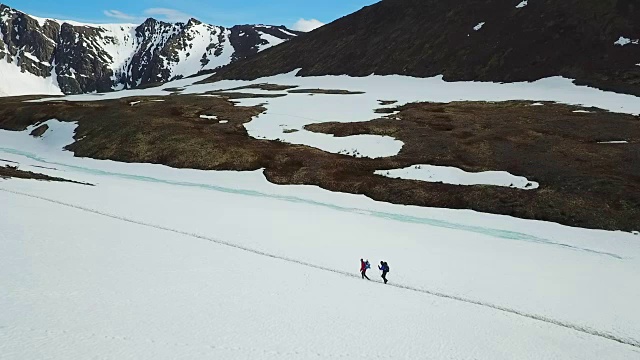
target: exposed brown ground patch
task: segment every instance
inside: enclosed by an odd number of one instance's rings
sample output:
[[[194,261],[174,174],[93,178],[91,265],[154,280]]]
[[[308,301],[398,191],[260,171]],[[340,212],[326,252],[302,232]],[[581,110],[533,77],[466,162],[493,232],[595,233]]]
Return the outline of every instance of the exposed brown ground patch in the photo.
[[[47,181],[66,182],[84,185],[89,185],[94,186],[91,184],[83,183],[65,179],[57,177],[52,177],[44,174],[21,170],[16,166],[5,165],[7,166],[0,166],[0,179],[16,178],[25,179],[34,179],[36,180]]]
[[[264,94],[246,93],[240,92],[218,91],[209,91],[204,94],[208,95],[212,95],[219,96],[226,99],[236,99],[259,98],[274,98],[283,97],[287,94]]]
[[[132,98],[91,102],[24,103],[18,99],[0,99],[0,128],[23,131],[27,126],[53,118],[78,122],[76,142],[67,148],[79,156],[128,162],[142,162],[163,164],[178,168],[192,168],[210,170],[252,170],[264,168],[267,180],[280,184],[310,184],[334,191],[363,194],[380,201],[411,205],[468,209],[557,222],[570,225],[596,228],[630,230],[640,229],[640,122],[636,117],[599,111],[589,114],[573,113],[574,107],[550,104],[533,108],[529,102],[488,103],[414,104],[398,107],[399,114],[368,122],[344,124],[330,123],[308,125],[308,129],[343,136],[355,134],[373,134],[394,136],[407,144],[398,156],[382,159],[354,158],[350,156],[327,153],[311,147],[250,138],[243,125],[265,109],[260,107],[239,107],[224,98],[181,95],[161,98],[165,102],[152,102],[153,98]],[[372,174],[376,170],[400,168],[420,163],[456,166],[468,171],[504,170],[540,183],[541,189],[530,191],[491,186],[462,186],[387,178]],[[198,116],[213,115],[230,121],[223,126]],[[608,140],[630,140],[630,144],[618,145],[596,144]],[[129,102],[145,100],[132,108]]]
[[[364,94],[364,92],[358,91],[354,91],[335,89],[295,89],[287,91],[290,93],[307,94],[319,94],[340,95],[351,95]]]
[[[185,90],[185,88],[175,87],[171,87],[169,88],[165,88],[161,90],[172,93],[179,93]]]
[[[391,136],[403,141],[405,145],[399,155],[388,159],[382,169],[402,168],[415,164],[427,164],[459,167],[467,171],[503,170],[541,183],[541,190],[525,191],[491,187],[458,187],[457,194],[447,193],[447,199],[443,200],[433,193],[427,196],[430,203],[447,202],[485,211],[488,206],[514,216],[551,220],[563,218],[560,222],[589,227],[587,218],[603,217],[596,221],[606,228],[638,228],[640,224],[640,119],[634,116],[617,114],[591,108],[592,113],[574,113],[577,107],[554,104],[530,106],[531,102],[507,102],[493,103],[459,102],[448,104],[426,103],[413,104],[397,107],[398,114],[369,122],[353,123],[328,123],[307,125],[308,130],[343,136],[362,134],[374,134]],[[597,144],[608,140],[628,140],[629,144]],[[406,195],[432,187],[424,184],[423,189],[411,188]]]
[[[222,91],[231,91],[247,89],[256,89],[268,91],[285,91],[299,87],[296,85],[282,85],[266,83],[262,83],[260,84],[252,84],[244,86],[233,88],[221,90]]]
[[[39,126],[32,131],[31,131],[30,135],[34,137],[40,137],[49,129],[48,125],[44,124],[43,124]]]
[[[149,83],[141,84],[139,85],[134,87],[134,89],[144,89],[155,88],[160,86],[164,84],[164,82],[147,82]]]
[[[387,107],[385,108],[381,108],[375,109],[375,113],[382,114],[388,114],[393,113],[397,111],[398,110],[392,107]]]

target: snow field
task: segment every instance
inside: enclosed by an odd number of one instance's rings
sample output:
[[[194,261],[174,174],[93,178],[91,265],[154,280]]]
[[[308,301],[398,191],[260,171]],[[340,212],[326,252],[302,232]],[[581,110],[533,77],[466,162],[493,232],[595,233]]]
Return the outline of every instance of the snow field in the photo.
[[[36,140],[25,133],[0,131],[0,159],[20,162],[20,168],[95,184],[91,186],[18,180],[0,181],[0,203],[10,216],[0,216],[1,239],[7,251],[0,254],[0,275],[11,280],[0,301],[0,323],[9,325],[0,331],[1,341],[18,358],[38,357],[33,353],[41,350],[55,358],[80,358],[118,348],[115,358],[174,358],[180,354],[193,359],[215,354],[232,358],[273,358],[328,357],[419,358],[429,353],[437,357],[503,359],[514,358],[631,358],[637,349],[605,338],[610,337],[638,344],[640,314],[635,310],[640,289],[632,280],[640,274],[640,244],[633,234],[568,228],[560,225],[464,211],[419,208],[378,203],[361,196],[332,193],[308,186],[277,186],[267,183],[260,171],[247,173],[180,170],[149,164],[125,164],[72,157],[72,153],[55,151],[70,140],[73,125],[48,121],[52,133]],[[391,264],[390,283],[485,304],[475,305],[411,290],[367,283],[341,274],[358,275],[358,258],[369,258],[374,266],[382,258]],[[588,333],[496,310],[493,305],[578,327]],[[34,317],[19,316],[30,309],[36,309]],[[387,325],[387,335],[379,332],[378,323]],[[40,197],[68,205],[27,197],[16,193]],[[282,258],[315,265],[311,268]],[[39,346],[20,346],[38,341]]]
[[[0,238],[7,246],[1,257],[0,271],[11,280],[6,285],[10,295],[0,294],[0,318],[5,326],[0,331],[1,345],[5,359],[47,358],[52,359],[80,359],[97,355],[109,359],[153,358],[160,359],[222,357],[232,359],[260,358],[264,359],[335,358],[377,359],[434,357],[511,359],[514,355],[521,359],[585,359],[592,358],[627,359],[634,354],[633,350],[610,341],[577,335],[571,330],[492,311],[478,306],[453,302],[304,267],[181,236],[97,216],[1,192],[0,199],[15,211],[0,220],[4,229]],[[24,226],[25,211],[40,219],[40,226]],[[546,340],[548,345],[541,348],[538,343]],[[85,226],[92,229],[91,236],[87,235]]]
[[[473,173],[467,172],[461,169],[453,167],[437,166],[418,164],[403,169],[383,170],[379,170],[374,173],[383,176],[393,178],[398,178],[423,181],[428,182],[438,182],[457,185],[489,185],[518,188],[527,190],[531,190],[539,188],[538,182],[531,182],[527,178],[519,176],[515,176],[507,172],[501,171],[489,171]]]

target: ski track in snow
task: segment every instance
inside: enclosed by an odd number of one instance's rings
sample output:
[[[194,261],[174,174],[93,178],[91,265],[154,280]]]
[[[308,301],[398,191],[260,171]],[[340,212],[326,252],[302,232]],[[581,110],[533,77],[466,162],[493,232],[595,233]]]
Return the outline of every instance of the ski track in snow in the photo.
[[[36,199],[58,205],[67,207],[126,222],[203,240],[254,254],[292,263],[353,278],[360,279],[359,275],[322,266],[288,257],[261,251],[215,238],[199,234],[187,232],[125,217],[76,205],[16,191],[5,189],[0,187],[0,191],[20,196]],[[410,291],[480,306],[565,328],[589,335],[606,339],[637,348],[640,348],[640,340],[620,337],[606,332],[557,320],[537,314],[532,314],[490,303],[481,301],[410,286],[399,284],[389,283],[385,285]],[[378,280],[372,282],[382,285]]]
[[[173,181],[151,177],[111,172],[72,165],[46,160],[33,154],[15,149],[0,147],[0,152],[23,156],[41,163],[63,167],[91,174],[116,177],[125,179],[188,187],[192,187],[221,192],[257,197],[264,197],[284,201],[308,204],[323,207],[342,212],[357,213],[379,218],[401,222],[428,225],[442,228],[460,230],[491,236],[504,239],[530,242],[561,247],[567,249],[586,252],[610,257],[620,260],[625,259],[617,254],[574,246],[523,233],[486,227],[467,225],[429,218],[412,216],[347,207],[296,197],[264,193],[258,191],[237,189],[198,183]]]

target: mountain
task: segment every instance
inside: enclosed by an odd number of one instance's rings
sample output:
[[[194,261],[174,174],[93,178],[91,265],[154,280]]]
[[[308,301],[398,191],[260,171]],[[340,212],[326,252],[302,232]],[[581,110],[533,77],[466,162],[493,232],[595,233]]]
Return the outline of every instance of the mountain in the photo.
[[[102,24],[98,25],[38,18],[0,4],[0,76],[3,80],[0,86],[0,95],[14,95],[30,93],[60,93],[73,94],[91,92],[104,92],[168,81],[219,67],[247,57],[297,36],[300,33],[281,26],[257,25],[240,25],[229,28],[205,24],[195,19],[182,23],[168,23],[149,18],[142,25]]]
[[[251,79],[300,69],[299,76],[346,74],[356,76],[399,74],[418,77],[444,76],[445,81],[470,80],[505,82],[531,81],[550,76],[562,76],[603,89],[640,95],[640,2],[633,0],[457,0],[383,0],[285,44],[223,69],[213,80],[222,78]]]

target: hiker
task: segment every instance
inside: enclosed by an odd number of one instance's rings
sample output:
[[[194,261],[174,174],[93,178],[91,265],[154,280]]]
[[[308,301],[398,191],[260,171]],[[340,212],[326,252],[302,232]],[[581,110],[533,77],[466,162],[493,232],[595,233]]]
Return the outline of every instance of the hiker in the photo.
[[[381,261],[379,266],[378,267],[382,272],[382,276],[381,276],[384,281],[385,284],[387,284],[388,280],[387,281],[386,276],[389,271],[389,267],[387,262],[383,261]]]
[[[370,264],[368,260],[365,262],[362,258],[361,261],[361,265],[360,270],[362,278],[363,279],[371,280],[367,277],[366,273],[367,269],[371,268],[370,267]]]

